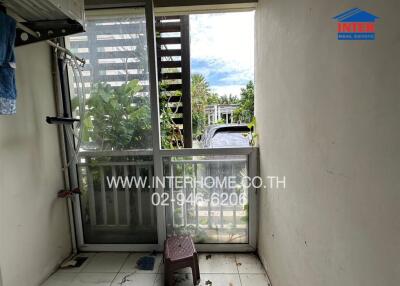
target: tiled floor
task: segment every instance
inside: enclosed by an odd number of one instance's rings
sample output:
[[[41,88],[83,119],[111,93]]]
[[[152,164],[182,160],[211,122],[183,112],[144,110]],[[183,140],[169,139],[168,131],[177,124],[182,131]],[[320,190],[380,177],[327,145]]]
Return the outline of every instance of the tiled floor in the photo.
[[[80,255],[90,257],[80,268],[61,269],[54,274],[42,285],[45,286],[87,286],[91,285],[106,286],[164,286],[164,269],[162,261],[162,255],[157,255],[154,270],[150,271],[139,270],[135,268],[136,260],[147,253],[86,253]],[[199,261],[201,276],[200,286],[270,286],[269,282],[262,265],[256,256],[251,254],[211,254],[211,258],[205,254],[200,254]],[[188,268],[182,270],[175,274],[176,286],[186,286],[193,285],[192,281],[191,270]]]

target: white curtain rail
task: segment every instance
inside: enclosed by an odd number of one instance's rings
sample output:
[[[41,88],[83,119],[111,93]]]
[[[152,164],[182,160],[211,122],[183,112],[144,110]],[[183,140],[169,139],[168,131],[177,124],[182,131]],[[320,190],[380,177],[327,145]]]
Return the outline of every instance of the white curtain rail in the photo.
[[[47,43],[51,46],[61,51],[78,61],[83,65],[85,64],[85,59],[78,57],[75,55],[69,50],[65,48],[60,46],[60,45],[49,40],[46,40]],[[24,25],[18,22],[17,23],[17,27],[29,34],[33,36],[38,38],[39,37],[36,32],[30,29]]]

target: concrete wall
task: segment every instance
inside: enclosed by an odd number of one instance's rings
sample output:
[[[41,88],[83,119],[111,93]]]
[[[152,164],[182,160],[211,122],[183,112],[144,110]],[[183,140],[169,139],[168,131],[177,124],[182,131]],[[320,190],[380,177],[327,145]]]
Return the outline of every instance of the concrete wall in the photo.
[[[264,192],[261,196],[260,211],[259,253],[274,286],[335,286],[340,285],[353,286],[400,285],[400,53],[400,26],[399,21],[400,1],[392,0],[380,1],[260,0],[256,14],[256,112],[261,152],[261,171],[263,176],[272,175],[286,176],[286,190]],[[376,25],[376,41],[336,41],[336,24],[332,17],[345,10],[354,7],[364,9],[380,17]]]
[[[70,235],[66,204],[64,200],[56,198],[57,191],[63,188],[63,183],[57,133],[56,127],[48,125],[45,121],[45,116],[55,114],[50,57],[50,51],[48,45],[41,43],[15,49],[17,50],[17,86],[18,90],[17,107],[17,114],[12,116],[0,116],[0,261],[3,286],[30,286],[39,285],[70,252]]]

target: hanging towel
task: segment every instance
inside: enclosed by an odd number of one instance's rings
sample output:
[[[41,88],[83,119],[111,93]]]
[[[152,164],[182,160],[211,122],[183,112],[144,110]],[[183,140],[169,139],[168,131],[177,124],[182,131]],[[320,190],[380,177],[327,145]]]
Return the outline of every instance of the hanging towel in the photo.
[[[15,20],[11,17],[0,11],[0,114],[7,114],[7,115],[16,113],[16,95],[17,97],[15,78],[15,64],[14,45],[16,34],[16,24]]]

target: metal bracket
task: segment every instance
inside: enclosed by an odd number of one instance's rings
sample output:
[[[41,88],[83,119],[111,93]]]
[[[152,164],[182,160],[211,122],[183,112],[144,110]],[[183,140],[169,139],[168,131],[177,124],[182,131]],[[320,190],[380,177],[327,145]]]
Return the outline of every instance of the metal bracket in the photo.
[[[65,125],[70,124],[70,125],[76,122],[80,122],[80,119],[65,117],[53,117],[47,116],[46,118],[46,122],[49,124],[60,124]]]
[[[64,20],[53,20],[25,22],[19,23],[21,24],[29,29],[34,31],[37,33],[37,37],[33,36],[19,28],[17,28],[16,35],[15,46],[20,46],[60,37],[78,33],[84,32],[84,28],[79,22],[69,19]]]

